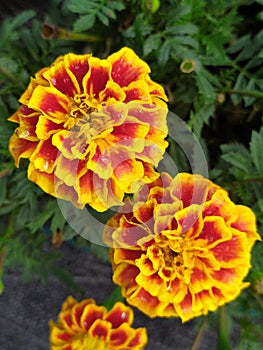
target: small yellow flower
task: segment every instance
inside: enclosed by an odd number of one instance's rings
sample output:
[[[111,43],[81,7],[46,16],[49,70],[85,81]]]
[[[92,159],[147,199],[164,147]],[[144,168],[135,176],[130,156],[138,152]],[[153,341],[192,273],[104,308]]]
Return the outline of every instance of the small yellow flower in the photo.
[[[103,211],[114,205],[121,205],[125,193],[132,193],[137,182],[148,183],[159,175],[153,169],[161,159],[168,144],[164,139],[167,135],[166,115],[167,111],[167,98],[162,87],[149,78],[150,67],[130,49],[126,47],[104,59],[100,59],[90,54],[78,55],[70,53],[60,57],[49,67],[42,68],[31,81],[27,89],[20,99],[22,106],[8,120],[20,124],[10,139],[9,148],[15,160],[15,164],[19,168],[20,158],[29,158],[28,177],[50,195],[70,201],[76,206],[82,208],[88,204],[98,211]]]
[[[71,295],[63,304],[56,324],[52,319],[49,323],[50,327],[50,350],[143,350],[147,342],[147,334],[145,328],[141,328],[135,329],[131,327],[134,316],[132,309],[120,302],[116,303],[111,310],[107,311],[104,306],[98,306],[93,299],[87,299],[77,302]]]
[[[249,283],[243,282],[250,268],[251,250],[256,240],[261,238],[256,231],[256,221],[255,216],[251,209],[242,205],[235,205],[230,199],[224,189],[199,175],[194,175],[183,173],[179,174],[173,179],[166,173],[162,173],[159,179],[148,185],[144,185],[140,192],[135,194],[133,200],[128,199],[124,207],[109,220],[104,232],[104,241],[111,247],[111,256],[113,271],[113,281],[122,287],[122,294],[130,304],[135,306],[151,317],[159,316],[164,317],[179,316],[183,322],[215,310],[220,306],[235,299],[243,288],[247,287]]]

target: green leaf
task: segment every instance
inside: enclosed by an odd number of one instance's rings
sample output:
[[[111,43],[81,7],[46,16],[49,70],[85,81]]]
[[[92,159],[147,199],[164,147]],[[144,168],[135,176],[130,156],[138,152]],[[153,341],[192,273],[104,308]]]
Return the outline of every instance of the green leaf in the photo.
[[[116,13],[111,8],[104,6],[103,5],[101,9],[102,11],[105,15],[105,16],[110,18],[112,19],[116,19]]]
[[[171,26],[168,27],[165,31],[166,35],[184,35],[188,34],[188,35],[192,34],[196,34],[198,32],[198,28],[195,24],[189,23],[185,23],[187,24],[179,24]]]
[[[263,175],[263,126],[258,134],[256,131],[252,131],[252,135],[250,145],[250,150],[252,159],[259,173]]]
[[[90,14],[95,9],[99,6],[98,1],[90,1],[86,0],[86,1],[71,0],[68,5],[68,9],[74,13],[85,14]]]
[[[158,62],[161,67],[165,66],[169,58],[171,49],[172,48],[172,44],[170,40],[166,40],[161,47],[159,53],[158,58]]]
[[[189,36],[185,36],[187,35],[183,36],[175,36],[171,39],[176,51],[176,45],[180,44],[184,46],[190,46],[192,48],[197,49],[199,45],[198,41],[195,39]]]
[[[108,2],[108,4],[111,8],[116,10],[119,11],[124,10],[125,8],[125,4],[121,1],[110,1],[112,2]]]
[[[2,176],[1,178],[0,176],[0,207],[6,198],[7,192],[7,178],[6,176]]]
[[[229,54],[233,54],[238,52],[249,45],[250,45],[251,35],[249,34],[247,34],[243,36],[236,39],[236,41],[231,44],[227,49],[227,53]]]
[[[254,102],[255,101],[255,97],[251,96],[244,96],[244,99],[245,107],[247,107],[251,106]],[[250,79],[248,82],[248,83],[245,90],[249,91],[253,91],[255,88],[255,81],[254,79]]]
[[[233,88],[233,90],[245,90],[246,88],[248,83],[246,77],[245,78],[244,74],[240,73]],[[231,94],[231,99],[233,103],[233,104],[237,105],[241,103],[243,97],[237,94],[233,94],[232,96]]]
[[[98,11],[97,16],[102,23],[103,24],[106,26],[109,26],[109,19],[106,15],[101,12],[99,12]]]
[[[193,129],[194,134],[199,138],[201,135],[202,130],[204,125],[208,124],[209,120],[214,114],[215,110],[215,106],[213,103],[207,104],[203,102],[203,104],[195,104],[195,108],[194,112],[193,109],[190,114],[189,126]]]
[[[60,230],[62,231],[66,222],[66,220],[62,214],[60,208],[58,207],[56,207],[55,211],[54,209],[54,214],[53,214],[50,226],[51,231],[54,232],[59,229]]]
[[[235,167],[242,170],[245,174],[251,174],[253,171],[253,166],[251,160],[251,156],[249,152],[246,148],[246,147],[240,144],[225,144],[220,147],[223,153],[220,157],[230,164]]]
[[[110,295],[103,303],[104,306],[109,310],[113,307],[115,303],[119,301],[123,302],[123,296],[122,298],[121,288],[118,286],[117,286]]]
[[[73,28],[75,32],[78,32],[85,31],[93,27],[95,22],[96,17],[95,14],[88,14],[83,16],[82,16],[74,22]]]
[[[198,89],[199,93],[204,96],[205,101],[209,102],[214,101],[216,97],[216,93],[214,88],[207,78],[202,74],[202,71],[201,71],[196,74],[196,82]]]
[[[34,218],[34,220],[27,225],[30,229],[32,233],[34,233],[41,228],[42,228],[45,223],[49,220],[53,213],[53,211],[51,210],[47,210],[45,211]]]
[[[28,10],[20,13],[16,16],[12,22],[12,28],[14,29],[21,26],[25,24],[36,15],[36,12],[33,10]]]
[[[145,57],[146,56],[151,53],[151,52],[156,50],[159,49],[161,42],[161,35],[158,33],[151,35],[144,41],[143,52]]]

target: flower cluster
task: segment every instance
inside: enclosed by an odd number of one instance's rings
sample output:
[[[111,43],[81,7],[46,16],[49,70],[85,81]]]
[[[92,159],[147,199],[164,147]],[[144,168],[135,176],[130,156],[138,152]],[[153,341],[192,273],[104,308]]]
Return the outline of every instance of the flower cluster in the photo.
[[[21,158],[29,159],[28,178],[52,196],[70,201],[78,208],[83,208],[87,203],[100,212],[118,204],[122,208],[108,221],[103,234],[104,241],[110,248],[114,282],[121,286],[123,295],[131,305],[135,306],[151,317],[179,316],[183,322],[215,310],[220,306],[235,299],[248,284],[244,280],[250,268],[251,250],[256,240],[261,238],[257,232],[255,215],[249,207],[234,204],[224,189],[200,175],[182,173],[173,178],[167,173],[160,174],[155,171],[167,147],[167,99],[163,87],[149,79],[150,67],[130,49],[126,47],[102,60],[89,54],[77,55],[70,53],[60,57],[49,67],[43,68],[37,73],[20,99],[22,105],[8,120],[19,124],[10,140],[9,148],[18,168]],[[92,298],[79,303],[70,296],[64,304],[58,318],[58,323],[50,322],[51,331],[50,336],[51,350],[88,350],[142,349],[148,340],[144,328],[135,330],[131,327],[133,316],[132,310],[119,302],[108,313],[104,306],[97,306]],[[133,194],[133,198],[124,198],[127,193]]]
[[[167,111],[167,98],[162,87],[149,78],[150,67],[130,49],[125,47],[105,59],[96,58],[90,54],[78,55],[70,53],[60,57],[49,67],[43,68],[32,78],[28,87],[20,99],[21,105],[17,112],[12,115],[8,120],[20,124],[10,139],[9,147],[18,168],[21,158],[29,158],[28,177],[50,195],[70,201],[76,206],[82,208],[88,203],[98,211],[103,211],[114,205],[121,205],[125,193],[133,193],[138,187],[138,183],[148,183],[159,176],[152,167],[158,165],[168,144],[165,140],[167,133],[166,117]]]
[[[256,231],[256,221],[254,213],[248,207],[241,205],[235,205],[230,199],[226,191],[219,186],[201,176],[182,173],[173,178],[166,173],[162,173],[160,177],[152,183],[144,186],[140,192],[135,194],[133,200],[128,199],[123,207],[108,222],[104,232],[104,240],[111,247],[111,255],[113,270],[113,281],[122,287],[122,293],[129,303],[135,306],[151,317],[162,316],[162,317],[179,316],[183,322],[197,316],[203,315],[236,298],[242,289],[249,285],[242,281],[247,274],[250,267],[251,250],[254,243],[259,237]]]
[[[93,299],[85,299],[78,303],[71,295],[63,304],[61,311],[58,316],[58,322],[50,321],[50,338],[51,350],[142,350],[147,342],[147,334],[145,328],[141,328],[135,329],[131,327],[134,317],[132,309],[119,302],[116,303],[111,310],[107,311],[104,306],[98,306]]]

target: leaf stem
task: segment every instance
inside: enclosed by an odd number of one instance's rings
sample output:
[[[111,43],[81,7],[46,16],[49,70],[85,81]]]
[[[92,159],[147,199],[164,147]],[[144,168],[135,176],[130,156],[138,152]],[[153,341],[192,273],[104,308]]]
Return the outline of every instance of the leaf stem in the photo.
[[[244,90],[238,90],[226,89],[222,91],[222,92],[230,94],[235,94],[243,96],[249,96],[257,98],[259,98],[263,99],[263,92],[255,90],[248,91]]]
[[[235,181],[237,183],[247,183],[251,182],[262,183],[263,181],[263,176],[259,175],[260,176],[245,176],[244,179],[240,179]]]
[[[0,178],[4,177],[8,175],[12,172],[12,170],[8,168],[5,169],[4,168],[1,172],[0,170]]]
[[[255,299],[258,303],[262,310],[263,310],[263,302],[260,296],[261,295],[256,294],[258,293],[253,293],[253,295]]]
[[[92,42],[97,42],[102,40],[102,38],[98,36],[84,33],[81,33],[70,31],[64,28],[59,28],[54,26],[54,25],[46,23],[42,24],[41,32],[41,36],[46,40],[56,39],[65,40],[77,41]]]
[[[230,346],[228,334],[227,329],[226,310],[224,306],[219,309],[219,329],[218,346],[218,350],[232,350],[231,346]]]
[[[204,318],[201,324],[197,334],[194,341],[193,345],[192,345],[190,350],[198,350],[200,348],[201,342],[204,336],[207,326],[207,318]]]

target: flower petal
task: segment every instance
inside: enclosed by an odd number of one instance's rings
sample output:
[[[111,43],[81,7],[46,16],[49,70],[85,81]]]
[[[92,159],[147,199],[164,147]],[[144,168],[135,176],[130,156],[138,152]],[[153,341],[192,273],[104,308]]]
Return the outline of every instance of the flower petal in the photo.
[[[104,316],[104,320],[110,322],[112,326],[114,329],[118,328],[125,323],[131,325],[133,322],[134,316],[132,310],[128,307],[123,304],[123,303],[118,302],[116,303],[115,303],[112,309]]]
[[[107,60],[112,65],[112,69],[111,74],[113,81],[120,85],[121,87],[128,86],[131,82],[143,77],[150,72],[149,66],[136,55],[131,49],[125,47],[108,57]]]

